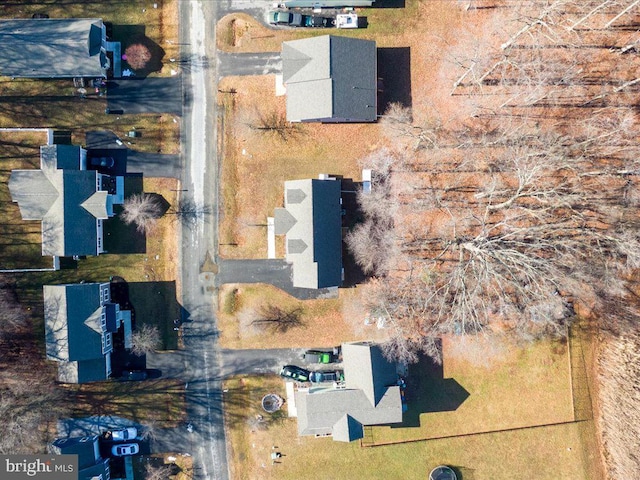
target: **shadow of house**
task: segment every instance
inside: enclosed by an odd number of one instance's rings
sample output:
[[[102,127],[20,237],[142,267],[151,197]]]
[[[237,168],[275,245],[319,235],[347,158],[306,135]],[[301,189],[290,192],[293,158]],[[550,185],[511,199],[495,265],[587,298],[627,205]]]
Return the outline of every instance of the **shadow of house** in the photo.
[[[183,101],[184,97],[182,87],[182,80],[180,76],[164,77],[144,78],[136,77],[107,82],[107,97],[108,113],[129,114],[156,113],[168,113],[178,116],[182,115]]]
[[[146,233],[138,231],[136,224],[127,224],[121,219],[122,206],[117,206],[114,210],[115,215],[111,218],[104,222],[104,248],[105,252],[117,254],[125,254],[146,253]],[[142,174],[128,174],[124,179],[124,198],[143,192],[143,179]]]
[[[378,60],[378,75],[382,80],[383,90],[378,107],[380,113],[383,114],[390,103],[399,103],[406,107],[411,107],[412,103],[411,88],[411,53],[409,47],[394,47],[390,48],[378,48],[377,52]]]
[[[112,301],[109,283],[85,283],[81,284],[47,285],[43,287],[44,302],[46,359],[58,362],[58,381],[65,383],[83,383],[108,379],[112,373],[111,356],[113,349],[113,336],[119,332],[122,337],[125,348],[131,348],[131,312],[125,309],[121,309],[119,304]]]
[[[436,363],[429,357],[424,356],[415,364],[409,365],[409,372],[406,380],[407,384],[406,393],[407,410],[404,415],[402,424],[391,426],[396,428],[415,427],[420,427],[420,415],[424,413],[451,411],[457,410],[460,406],[471,395],[454,378],[444,378],[443,366]]]
[[[178,331],[174,329],[180,324],[182,310],[177,298],[175,281],[150,281],[128,283],[129,302],[136,313],[136,329],[145,324],[157,327],[161,335],[162,343],[160,350],[176,350],[178,346]],[[153,261],[150,257],[149,262]]]

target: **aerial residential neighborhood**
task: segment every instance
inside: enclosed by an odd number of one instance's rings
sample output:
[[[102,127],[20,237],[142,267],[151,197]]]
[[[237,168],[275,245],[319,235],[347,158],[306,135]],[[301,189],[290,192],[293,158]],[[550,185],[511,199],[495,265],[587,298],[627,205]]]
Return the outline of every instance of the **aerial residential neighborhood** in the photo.
[[[209,1],[205,0],[24,0],[0,4],[0,478],[104,480],[314,479],[547,480],[640,479],[640,287],[640,161],[639,133],[640,8],[639,1],[371,0]]]

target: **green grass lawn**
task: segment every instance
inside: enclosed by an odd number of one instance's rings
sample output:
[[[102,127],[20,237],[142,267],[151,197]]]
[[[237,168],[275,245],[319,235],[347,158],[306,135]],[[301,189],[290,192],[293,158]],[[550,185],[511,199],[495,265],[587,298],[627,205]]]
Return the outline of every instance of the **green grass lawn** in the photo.
[[[539,479],[590,480],[597,477],[598,454],[588,422],[573,422],[567,352],[548,342],[541,342],[524,348],[505,351],[499,359],[485,367],[470,362],[468,358],[445,347],[444,367],[440,381],[432,370],[423,376],[424,383],[418,386],[419,395],[439,395],[434,392],[442,378],[453,378],[471,394],[455,411],[422,413],[420,427],[396,428],[374,427],[374,441],[414,441],[364,448],[358,441],[347,444],[333,441],[329,438],[298,437],[296,419],[280,419],[256,428],[255,415],[260,413],[260,400],[265,393],[274,392],[283,395],[283,382],[275,377],[234,378],[226,382],[225,404],[231,465],[237,479],[298,479],[302,478],[335,479],[363,478],[370,479],[424,479],[435,465],[446,464],[455,467],[464,480]],[[274,444],[283,455],[279,463],[273,464],[270,457]],[[423,406],[446,404],[448,399],[422,400]],[[422,440],[416,439],[441,436],[450,438]],[[534,426],[563,421],[569,422],[555,425]],[[481,433],[508,428],[501,432]]]

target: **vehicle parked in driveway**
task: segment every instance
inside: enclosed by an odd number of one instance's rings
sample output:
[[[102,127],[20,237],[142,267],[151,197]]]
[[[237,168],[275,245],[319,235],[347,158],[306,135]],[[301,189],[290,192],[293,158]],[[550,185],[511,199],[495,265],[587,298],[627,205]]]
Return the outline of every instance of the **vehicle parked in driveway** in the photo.
[[[134,439],[137,437],[138,433],[136,427],[129,427],[119,430],[113,430],[110,432],[112,441],[124,441]]]
[[[335,370],[333,371],[319,371],[311,372],[309,379],[312,383],[339,382],[344,381],[344,372],[341,370]]]
[[[275,25],[287,25],[297,27],[303,26],[304,19],[302,14],[296,13],[292,13],[284,11],[273,10],[269,12],[268,16],[268,20],[270,24]]]
[[[114,445],[111,450],[112,455],[117,456],[129,456],[138,454],[140,449],[138,444],[134,443],[124,444]]]
[[[359,27],[358,22],[358,18],[357,14],[350,13],[348,14],[340,14],[336,15],[335,24],[336,28],[341,29],[353,29]]]
[[[145,370],[124,370],[119,380],[124,381],[140,381],[145,380],[149,377]]]
[[[283,378],[303,382],[309,381],[310,372],[303,368],[291,365],[286,365],[281,369],[280,374]]]
[[[322,28],[329,28],[335,26],[335,19],[328,17],[324,17],[312,15],[303,15],[303,24],[305,27]]]
[[[314,363],[326,364],[335,363],[339,361],[338,352],[334,347],[333,351],[313,350],[308,350],[304,353],[303,357],[307,362]]]
[[[115,161],[113,157],[91,157],[90,160],[90,164],[94,166],[107,168],[111,168],[115,165]]]

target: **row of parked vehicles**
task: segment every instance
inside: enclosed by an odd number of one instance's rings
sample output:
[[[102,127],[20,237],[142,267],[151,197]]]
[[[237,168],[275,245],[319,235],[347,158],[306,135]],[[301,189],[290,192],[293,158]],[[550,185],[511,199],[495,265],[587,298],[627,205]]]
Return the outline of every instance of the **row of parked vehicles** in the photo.
[[[331,17],[290,12],[288,11],[274,10],[269,12],[268,17],[269,23],[273,25],[297,27],[328,28],[358,28],[357,15],[352,13],[348,14],[338,14],[335,18]]]
[[[105,437],[114,442],[131,442],[131,440],[136,440],[138,436],[138,430],[134,427],[128,427],[118,430],[113,430],[106,432]],[[111,454],[118,457],[136,455],[141,451],[138,443],[116,443],[111,448]]]
[[[303,382],[321,383],[332,382],[340,382],[344,381],[344,374],[343,370],[339,369],[316,371],[311,371],[301,367],[293,365],[286,365],[281,369],[280,374],[283,378]],[[340,354],[340,348],[337,347],[331,350],[308,350],[304,353],[303,358],[307,363],[326,364],[337,363],[341,361]]]

